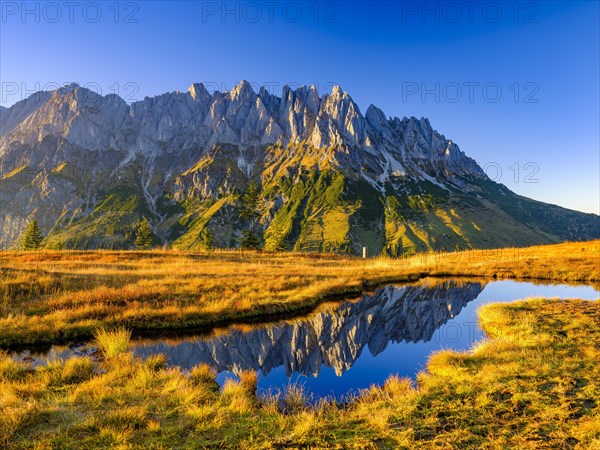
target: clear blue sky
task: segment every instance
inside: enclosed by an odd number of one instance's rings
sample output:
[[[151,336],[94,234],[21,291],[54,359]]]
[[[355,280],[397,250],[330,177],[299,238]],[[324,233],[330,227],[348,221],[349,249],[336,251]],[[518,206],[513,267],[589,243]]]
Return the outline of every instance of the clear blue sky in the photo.
[[[82,2],[70,9],[61,2],[30,2],[24,9],[21,2],[2,1],[0,55],[1,105],[9,106],[39,87],[74,81],[104,93],[117,92],[128,101],[169,91],[186,89],[193,82],[204,82],[210,87],[229,89],[242,78],[256,85],[266,85],[280,95],[282,85],[318,84],[322,93],[335,83],[347,90],[364,112],[370,103],[380,106],[388,116],[428,116],[434,128],[455,141],[468,154],[488,169],[488,174],[521,195],[583,211],[600,212],[600,127],[600,62],[599,1],[537,2],[483,2],[471,7],[469,2],[279,2]]]

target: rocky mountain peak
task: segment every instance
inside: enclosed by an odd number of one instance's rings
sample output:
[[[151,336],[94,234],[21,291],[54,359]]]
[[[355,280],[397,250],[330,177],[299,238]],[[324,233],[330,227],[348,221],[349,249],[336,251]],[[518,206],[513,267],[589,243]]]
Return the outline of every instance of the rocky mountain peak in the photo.
[[[3,111],[0,124],[0,136],[3,136],[9,133],[21,123],[36,110],[45,103],[52,97],[53,92],[49,91],[39,91],[16,103]]]
[[[333,86],[331,94],[332,97],[337,96],[343,96],[344,92],[340,85],[337,85],[337,84]]]
[[[388,123],[388,122],[384,113],[382,110],[372,104],[367,108],[365,116],[367,121],[375,131],[381,131]]]
[[[79,84],[75,82],[71,82],[73,83],[68,83],[61,87],[56,90],[57,95],[64,95],[76,91],[80,88]]]
[[[246,100],[252,98],[256,95],[250,83],[245,80],[241,80],[230,92],[231,98],[234,100]]]
[[[294,92],[290,86],[286,84],[285,84],[282,89],[282,95],[281,99],[284,100],[291,100],[294,94]]]
[[[188,92],[194,100],[199,100],[204,102],[209,100],[211,96],[204,84],[200,83],[194,83],[188,88]]]

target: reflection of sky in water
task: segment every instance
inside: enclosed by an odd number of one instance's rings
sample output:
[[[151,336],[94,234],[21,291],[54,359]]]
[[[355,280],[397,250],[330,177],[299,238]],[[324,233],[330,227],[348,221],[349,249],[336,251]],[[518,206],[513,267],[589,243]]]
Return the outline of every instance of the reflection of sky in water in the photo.
[[[414,378],[419,371],[424,369],[429,355],[433,352],[442,349],[466,350],[484,336],[477,323],[477,309],[486,303],[510,301],[532,297],[549,297],[595,299],[599,293],[592,288],[561,285],[539,285],[509,281],[496,281],[488,283],[482,288],[479,282],[457,284],[440,282],[434,283],[383,288],[355,303],[346,303],[297,320],[256,327],[247,332],[232,329],[216,337],[192,338],[176,341],[143,343],[133,348],[135,352],[143,357],[153,353],[166,353],[169,363],[188,369],[201,362],[207,362],[218,367],[217,381],[221,384],[228,378],[234,377],[233,368],[259,370],[259,391],[283,389],[292,382],[301,383],[314,397],[333,396],[339,397],[374,384],[381,384],[392,374]],[[46,356],[67,357],[78,350],[55,347]],[[299,374],[298,370],[319,372],[317,377]],[[393,342],[398,340],[411,338],[420,342]],[[335,369],[327,365],[338,365],[337,375]],[[371,348],[380,353],[373,356]],[[304,338],[309,344],[303,346]],[[256,355],[262,355],[259,362]]]
[[[530,283],[521,283],[508,280],[488,283],[476,299],[468,303],[455,318],[450,320],[437,329],[429,342],[408,343],[404,342],[392,343],[379,355],[373,356],[366,347],[352,367],[341,376],[337,376],[332,367],[322,367],[317,378],[294,374],[291,379],[287,377],[283,366],[273,370],[266,376],[260,375],[259,389],[283,389],[290,381],[302,383],[306,390],[318,397],[332,395],[339,397],[347,393],[368,387],[373,384],[381,384],[392,374],[414,378],[419,371],[425,369],[428,357],[431,353],[441,349],[468,350],[474,342],[481,340],[484,336],[477,323],[477,309],[482,305],[493,302],[504,302],[531,297],[549,297],[595,299],[599,297],[599,292],[590,287],[558,285],[537,285]],[[227,378],[236,377],[230,372],[221,372],[217,379],[220,384]]]

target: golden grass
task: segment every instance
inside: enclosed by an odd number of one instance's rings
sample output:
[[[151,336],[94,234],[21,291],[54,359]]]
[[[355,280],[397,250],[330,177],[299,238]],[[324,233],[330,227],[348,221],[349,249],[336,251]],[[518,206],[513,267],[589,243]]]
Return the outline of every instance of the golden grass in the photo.
[[[129,347],[129,343],[131,336],[131,331],[121,328],[110,332],[102,328],[94,332],[94,338],[97,346],[103,354],[105,358],[111,358],[127,351]]]
[[[293,386],[285,393],[260,397],[256,395],[256,373],[245,372],[239,381],[227,381],[220,393],[215,384],[213,371],[208,366],[197,366],[188,374],[165,366],[160,356],[145,362],[125,352],[96,363],[87,358],[75,358],[34,369],[11,360],[6,354],[0,355],[0,445],[4,448],[238,448],[249,449],[276,448],[447,448],[592,449],[600,445],[600,301],[532,299],[515,303],[486,305],[479,312],[481,326],[491,334],[471,352],[438,352],[430,358],[427,371],[418,375],[418,387],[409,380],[391,376],[382,387],[373,386],[345,404],[328,401],[308,405],[301,387]]]
[[[600,282],[600,241],[522,248],[465,251],[453,253],[428,253],[401,259],[381,258],[364,259],[326,254],[272,253],[225,251],[199,253],[168,251],[80,251],[0,252],[0,347],[41,343],[52,343],[92,337],[96,330],[124,327],[137,333],[158,329],[179,329],[217,326],[234,322],[262,320],[284,314],[297,314],[313,309],[318,303],[338,297],[358,295],[366,288],[389,282],[413,281],[426,276],[478,277],[594,283]]]

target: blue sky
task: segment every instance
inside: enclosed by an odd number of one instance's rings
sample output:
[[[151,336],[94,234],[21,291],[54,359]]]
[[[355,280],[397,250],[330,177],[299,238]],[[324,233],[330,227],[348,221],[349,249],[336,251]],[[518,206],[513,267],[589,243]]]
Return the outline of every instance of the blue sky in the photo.
[[[105,94],[116,92],[129,101],[174,90],[185,90],[193,82],[204,82],[210,88],[229,89],[242,78],[280,94],[283,85],[317,84],[322,94],[337,83],[353,97],[363,113],[372,102],[390,116],[428,116],[433,126],[486,168],[489,175],[521,195],[579,210],[600,213],[600,70],[599,1],[486,2],[333,2],[132,2],[81,2],[70,8],[62,2],[3,2],[0,21],[0,76],[3,106],[9,106],[39,88],[75,81]]]

